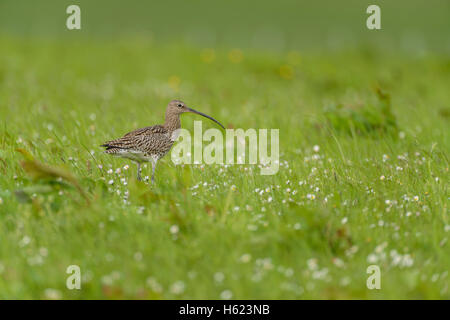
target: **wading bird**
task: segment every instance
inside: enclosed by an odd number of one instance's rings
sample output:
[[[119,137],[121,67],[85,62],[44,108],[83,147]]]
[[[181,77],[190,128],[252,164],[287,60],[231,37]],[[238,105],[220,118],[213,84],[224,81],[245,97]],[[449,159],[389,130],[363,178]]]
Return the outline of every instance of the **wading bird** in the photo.
[[[105,153],[116,156],[129,159],[137,163],[137,178],[141,181],[141,162],[152,162],[152,173],[151,180],[154,184],[154,176],[157,161],[168,153],[178,136],[178,132],[181,127],[180,116],[183,113],[189,112],[201,115],[215,122],[225,129],[223,125],[212,117],[188,107],[181,100],[171,100],[167,107],[165,115],[165,123],[162,125],[155,125],[135,130],[126,134],[120,138],[106,142],[101,146],[106,148]]]

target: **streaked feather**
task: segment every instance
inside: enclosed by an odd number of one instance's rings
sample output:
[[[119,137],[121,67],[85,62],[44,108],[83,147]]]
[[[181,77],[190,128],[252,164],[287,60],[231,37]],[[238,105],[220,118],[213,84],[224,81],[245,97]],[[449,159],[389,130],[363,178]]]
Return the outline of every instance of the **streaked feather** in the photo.
[[[121,138],[105,142],[102,146],[106,148],[105,152],[109,154],[125,157],[137,161],[135,158],[139,158],[143,161],[149,161],[151,159],[156,157],[158,159],[164,156],[170,149],[174,143],[171,139],[172,133],[163,126],[159,125],[156,125],[135,130],[126,134]]]

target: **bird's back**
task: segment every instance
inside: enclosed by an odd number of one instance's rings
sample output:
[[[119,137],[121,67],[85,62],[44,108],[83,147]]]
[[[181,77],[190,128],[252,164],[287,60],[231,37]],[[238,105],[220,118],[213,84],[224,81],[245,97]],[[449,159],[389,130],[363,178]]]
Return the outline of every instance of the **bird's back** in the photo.
[[[161,125],[156,125],[135,130],[126,134],[120,138],[106,142],[101,146],[106,148],[105,152],[109,154],[118,155],[129,157],[131,154],[134,157],[141,153],[143,157],[155,157],[159,158],[165,155],[170,149],[174,142],[171,138],[171,132]]]

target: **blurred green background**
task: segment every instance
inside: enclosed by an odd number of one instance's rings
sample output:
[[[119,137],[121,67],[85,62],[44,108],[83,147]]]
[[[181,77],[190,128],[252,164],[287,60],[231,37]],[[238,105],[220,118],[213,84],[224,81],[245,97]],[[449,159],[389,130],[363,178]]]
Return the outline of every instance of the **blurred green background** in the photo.
[[[326,1],[281,0],[277,1],[216,1],[196,0],[188,1],[170,0],[166,1],[118,0],[43,0],[35,1],[13,0],[1,0],[0,5],[0,33],[34,37],[106,37],[114,40],[121,36],[127,37],[134,35],[146,37],[149,41],[166,42],[180,41],[208,47],[225,46],[279,51],[293,49],[346,49],[367,44],[378,45],[384,50],[404,50],[421,53],[432,50],[450,51],[449,27],[450,0],[377,1],[356,0]],[[65,10],[69,4],[78,4],[82,9],[82,31],[68,31],[65,26],[66,15]],[[371,4],[377,4],[381,7],[382,23],[382,31],[373,31],[366,29],[366,8]]]
[[[448,194],[450,135],[448,122],[450,118],[450,0],[378,1],[353,0],[335,1],[230,1],[0,0],[0,298],[43,299],[161,299],[180,298],[203,299],[368,299],[449,299],[450,277]],[[253,166],[174,166],[168,155],[158,164],[155,187],[137,182],[133,163],[105,156],[99,144],[137,128],[163,122],[164,106],[175,97],[218,119],[228,128],[280,128],[280,171],[275,176],[261,176]],[[366,289],[366,267],[374,262],[382,268],[382,291]],[[66,267],[76,263],[82,269],[82,290],[66,290]],[[382,31],[366,29],[366,8],[373,3],[380,5]],[[66,8],[73,3],[81,6],[81,30],[66,30]],[[42,163],[63,170],[80,188],[32,169]],[[191,131],[196,117],[187,115],[182,118],[183,127]],[[210,122],[203,122],[204,128],[215,126]]]

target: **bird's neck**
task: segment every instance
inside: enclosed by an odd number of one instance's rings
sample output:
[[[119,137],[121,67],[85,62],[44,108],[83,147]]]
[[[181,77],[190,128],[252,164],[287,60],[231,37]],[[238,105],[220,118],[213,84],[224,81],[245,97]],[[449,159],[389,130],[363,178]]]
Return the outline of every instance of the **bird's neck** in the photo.
[[[166,114],[166,116],[164,126],[167,130],[171,131],[171,132],[181,128],[181,124],[180,117],[179,115],[170,114]]]

